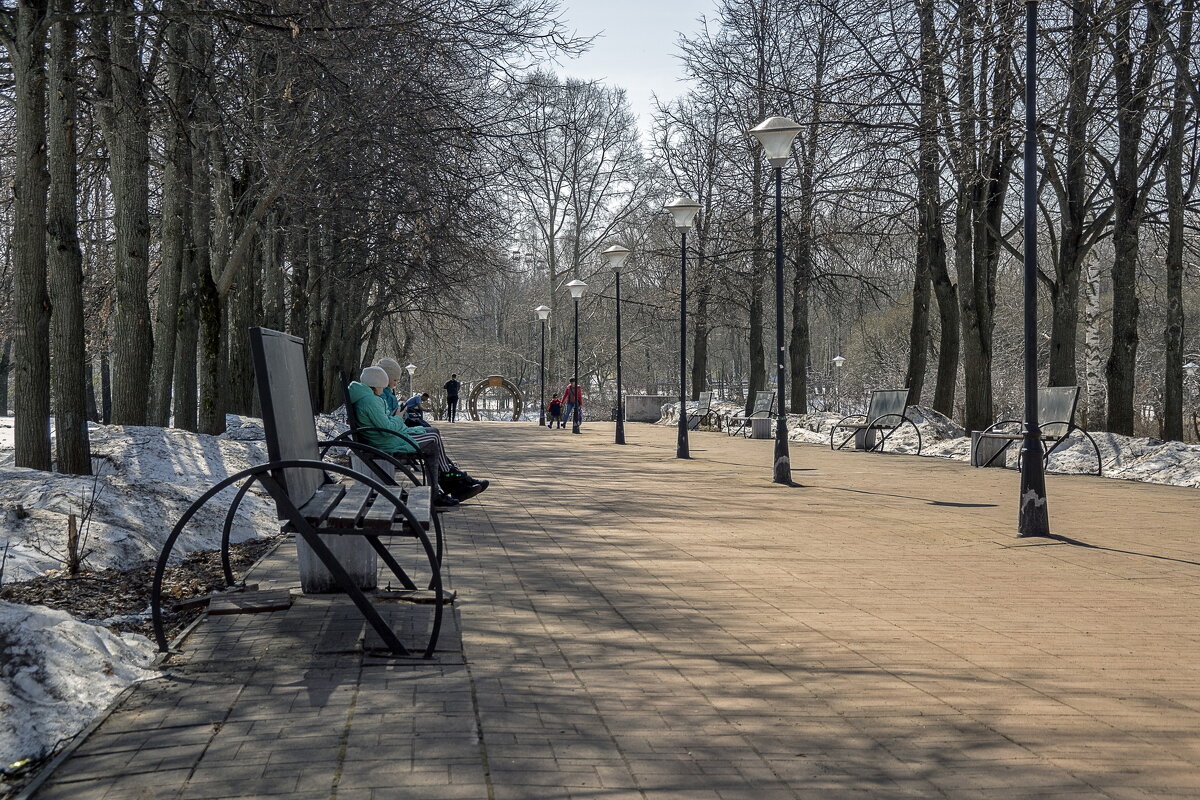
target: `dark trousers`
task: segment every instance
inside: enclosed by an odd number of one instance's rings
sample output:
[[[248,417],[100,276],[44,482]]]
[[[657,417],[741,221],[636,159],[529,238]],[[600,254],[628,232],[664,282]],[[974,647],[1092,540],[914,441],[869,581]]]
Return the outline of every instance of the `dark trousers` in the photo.
[[[447,418],[449,422],[454,422],[456,417],[459,398],[456,396],[447,398]]]

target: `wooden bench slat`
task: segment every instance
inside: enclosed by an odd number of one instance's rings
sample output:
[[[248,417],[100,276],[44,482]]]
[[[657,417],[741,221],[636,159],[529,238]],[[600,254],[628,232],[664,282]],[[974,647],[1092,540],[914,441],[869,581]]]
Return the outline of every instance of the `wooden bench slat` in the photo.
[[[423,527],[428,529],[432,519],[432,492],[430,486],[418,486],[407,489],[406,504],[412,514]]]
[[[301,517],[313,524],[319,524],[327,518],[332,510],[338,503],[345,491],[345,487],[336,483],[322,485],[300,509]]]
[[[397,513],[396,509],[388,499],[376,493],[373,497],[373,503],[363,516],[362,525],[365,528],[384,530],[390,529]]]
[[[328,515],[327,521],[329,525],[336,527],[351,528],[356,527],[373,493],[370,487],[364,484],[354,484],[347,488],[345,494],[334,510]]]

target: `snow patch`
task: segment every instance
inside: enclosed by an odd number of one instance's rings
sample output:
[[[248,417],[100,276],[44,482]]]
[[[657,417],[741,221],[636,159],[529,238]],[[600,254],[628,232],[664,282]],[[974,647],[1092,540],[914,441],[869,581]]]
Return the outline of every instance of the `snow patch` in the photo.
[[[96,625],[79,622],[63,611],[0,602],[0,765],[9,765],[26,758],[39,759],[49,754],[63,741],[77,734],[129,684],[154,677],[158,674],[147,669],[154,657],[154,647],[147,638],[131,634],[120,635]]]
[[[1092,432],[1096,447],[1081,432],[1075,431],[1048,456],[1047,467],[1050,472],[1073,474],[1095,474],[1097,466],[1097,447],[1104,477],[1194,488],[1200,487],[1200,445],[1164,441],[1152,438],[1128,437],[1105,432]],[[942,414],[922,406],[910,406],[907,413],[921,433],[921,456],[946,458],[970,462],[971,439],[962,427]],[[841,419],[840,415],[826,411],[803,415],[788,414],[788,437],[791,441],[829,446],[831,427]],[[889,452],[916,454],[917,436],[912,426],[904,425],[889,438],[886,447]],[[713,400],[711,417],[720,429],[725,429],[730,418],[744,414],[743,405]],[[677,425],[679,403],[669,403],[662,407],[663,415],[659,425]],[[1019,451],[1019,442],[1008,448],[1005,458],[1008,466],[1016,467]],[[688,402],[688,411],[695,411],[698,403]]]

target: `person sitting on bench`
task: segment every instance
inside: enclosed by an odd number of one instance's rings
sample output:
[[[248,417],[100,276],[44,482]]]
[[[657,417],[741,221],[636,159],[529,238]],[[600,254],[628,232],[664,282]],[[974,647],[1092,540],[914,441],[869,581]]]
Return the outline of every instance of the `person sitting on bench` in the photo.
[[[415,394],[404,403],[400,411],[407,425],[419,425],[426,428],[430,428],[434,427],[425,422],[422,404],[430,399],[430,394],[426,392],[425,393]]]
[[[381,359],[376,366],[380,367],[387,373],[389,380],[388,386],[383,390],[382,396],[389,415],[399,417],[401,422],[410,427],[405,431],[418,442],[434,439],[440,451],[443,462],[450,465],[450,469],[442,477],[443,485],[447,485],[450,495],[461,499],[472,496],[486,489],[490,485],[488,480],[474,479],[458,466],[447,454],[440,430],[425,420],[419,406],[420,398],[416,404],[418,411],[415,416],[408,412],[409,405],[413,403],[413,398],[402,405],[396,396],[395,391],[403,376],[402,368],[396,360],[386,357]],[[412,432],[414,427],[418,430],[424,430],[419,435]],[[429,394],[425,393],[419,397],[428,400]],[[470,491],[476,486],[482,487],[474,491]]]
[[[431,459],[430,480],[436,506],[452,506],[485,490],[489,482],[476,480],[457,467],[447,454],[439,435],[418,427],[408,427],[399,419],[387,413],[383,393],[390,381],[388,374],[382,367],[374,366],[363,369],[360,380],[349,384],[349,395],[360,424],[365,428],[377,428],[403,433],[418,443],[422,454]],[[363,431],[363,437],[367,444],[389,453],[412,453],[412,448],[403,438],[378,431]]]

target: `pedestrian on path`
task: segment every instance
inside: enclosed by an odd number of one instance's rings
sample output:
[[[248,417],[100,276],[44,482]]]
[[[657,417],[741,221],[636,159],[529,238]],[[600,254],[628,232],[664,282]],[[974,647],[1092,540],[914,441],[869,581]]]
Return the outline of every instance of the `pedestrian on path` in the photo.
[[[561,400],[557,397],[553,397],[548,406],[548,412],[550,420],[548,424],[548,428],[553,429],[556,423],[560,430],[563,426],[562,417],[562,405]]]
[[[581,387],[578,385],[576,377],[572,377],[569,382],[563,394],[562,400],[565,410],[564,417],[564,421],[571,420],[573,427],[581,422],[582,412],[582,400]]]
[[[459,399],[460,383],[457,379],[457,374],[452,374],[451,379],[444,384],[444,388],[446,393],[447,407],[447,418],[450,423],[456,422],[455,421]]]

